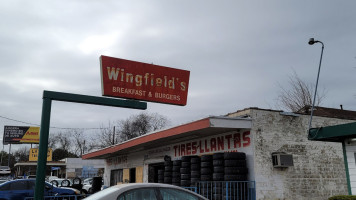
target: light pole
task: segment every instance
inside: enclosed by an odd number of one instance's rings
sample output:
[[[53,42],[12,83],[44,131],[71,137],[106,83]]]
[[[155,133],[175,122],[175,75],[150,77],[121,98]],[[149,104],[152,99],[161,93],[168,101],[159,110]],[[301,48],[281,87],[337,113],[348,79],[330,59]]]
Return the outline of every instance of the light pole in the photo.
[[[316,40],[313,39],[315,38],[310,38],[309,42],[307,43],[310,45],[312,45],[316,43],[321,43],[322,45],[322,47],[320,59],[318,71],[316,83],[314,97],[311,111],[311,115],[310,117],[308,133],[310,132],[312,120],[314,108],[316,96],[317,94],[317,90],[319,78],[320,71],[322,59],[323,54],[324,46],[323,42]]]

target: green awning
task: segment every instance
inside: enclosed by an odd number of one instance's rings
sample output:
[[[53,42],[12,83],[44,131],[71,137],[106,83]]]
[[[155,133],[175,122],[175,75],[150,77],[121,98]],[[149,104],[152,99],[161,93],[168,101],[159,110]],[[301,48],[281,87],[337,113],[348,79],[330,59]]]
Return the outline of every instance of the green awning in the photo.
[[[309,140],[320,141],[337,142],[341,142],[348,138],[356,138],[356,122],[352,123],[325,127],[316,128],[313,128],[309,130],[308,138]]]

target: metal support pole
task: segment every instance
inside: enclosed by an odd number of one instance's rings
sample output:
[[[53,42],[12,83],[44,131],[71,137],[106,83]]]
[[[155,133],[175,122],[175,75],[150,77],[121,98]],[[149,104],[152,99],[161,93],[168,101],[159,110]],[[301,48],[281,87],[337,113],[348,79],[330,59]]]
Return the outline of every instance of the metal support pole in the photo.
[[[347,182],[348,194],[351,195],[352,195],[351,183],[350,178],[348,163],[347,158],[346,147],[345,142],[347,141],[344,141],[346,140],[342,141],[343,154],[344,160],[345,169]]]
[[[8,160],[8,167],[10,167],[10,163],[11,153],[11,142],[9,146]]]
[[[49,98],[44,97],[43,100],[42,112],[41,123],[40,135],[39,150],[37,165],[36,176],[36,183],[34,199],[37,200],[43,200],[44,196],[45,184],[45,176],[48,146],[49,130],[50,126],[50,122],[51,106],[52,100]]]
[[[316,83],[315,89],[314,98],[312,106],[310,119],[309,123],[309,127],[308,132],[309,134],[309,131],[311,128],[313,114],[315,103],[317,92],[317,90],[319,78],[320,71],[322,59],[324,47],[324,44],[322,42],[318,41],[316,41],[322,44],[321,56],[320,59],[318,71]]]

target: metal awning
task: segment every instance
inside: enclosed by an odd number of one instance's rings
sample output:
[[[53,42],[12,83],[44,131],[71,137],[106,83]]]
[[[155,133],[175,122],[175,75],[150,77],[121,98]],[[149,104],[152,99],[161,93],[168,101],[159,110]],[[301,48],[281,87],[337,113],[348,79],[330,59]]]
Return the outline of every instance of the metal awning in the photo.
[[[252,120],[247,118],[238,118],[214,116],[215,117],[210,117],[164,130],[148,134],[123,142],[123,143],[112,146],[93,152],[86,154],[81,157],[84,159],[103,159],[115,156],[116,155],[120,155],[158,147],[164,145],[168,145],[197,138],[204,137],[217,134],[236,130],[241,129],[251,129],[252,124]]]
[[[337,142],[341,142],[348,138],[356,138],[356,122],[352,123],[338,125],[317,128],[313,128],[309,130],[308,138],[309,140],[320,141]]]

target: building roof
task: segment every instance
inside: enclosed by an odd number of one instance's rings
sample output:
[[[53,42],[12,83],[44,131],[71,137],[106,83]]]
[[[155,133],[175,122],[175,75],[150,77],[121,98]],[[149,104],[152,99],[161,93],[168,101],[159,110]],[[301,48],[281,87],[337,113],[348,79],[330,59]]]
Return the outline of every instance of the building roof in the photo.
[[[314,107],[313,117],[314,116],[328,117],[332,118],[345,119],[356,120],[356,111],[347,110],[341,109],[330,108],[322,107]],[[302,114],[306,114],[310,115],[311,111],[311,107],[310,106],[306,106],[297,112],[297,113]]]
[[[223,132],[226,132],[238,129],[250,129],[252,125],[251,119],[239,118],[214,116],[196,121],[171,128],[144,135],[124,142],[123,143],[112,146],[93,152],[86,154],[81,157],[84,159],[90,159],[107,158],[111,157],[115,155],[120,155],[131,152],[129,153],[140,151],[147,149],[159,147],[161,145],[168,145],[179,142],[188,140],[212,135]]]

